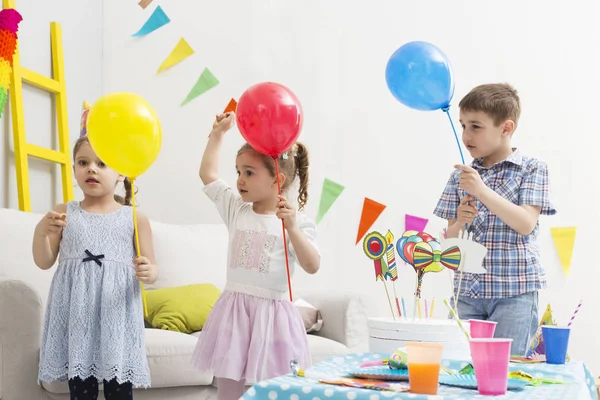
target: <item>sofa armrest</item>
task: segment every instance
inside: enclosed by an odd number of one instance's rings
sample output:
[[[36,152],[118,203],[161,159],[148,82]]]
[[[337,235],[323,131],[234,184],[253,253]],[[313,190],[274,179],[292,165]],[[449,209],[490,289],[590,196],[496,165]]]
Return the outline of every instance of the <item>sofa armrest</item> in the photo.
[[[40,399],[43,392],[41,386],[37,384],[41,332],[42,324],[42,301],[38,293],[30,286],[22,281],[0,277],[0,367],[0,399],[7,400],[29,399],[33,400]]]
[[[323,320],[323,328],[315,334],[344,344],[352,352],[365,352],[368,348],[368,336],[367,313],[366,303],[363,296],[352,293],[331,293],[318,291],[302,293],[300,297],[318,309],[321,313]]]

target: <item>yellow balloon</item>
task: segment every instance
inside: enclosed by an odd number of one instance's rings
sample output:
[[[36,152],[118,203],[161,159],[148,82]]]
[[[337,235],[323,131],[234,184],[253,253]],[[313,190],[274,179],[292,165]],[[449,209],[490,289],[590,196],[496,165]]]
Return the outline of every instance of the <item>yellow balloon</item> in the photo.
[[[133,93],[112,93],[99,98],[89,111],[87,126],[87,134],[91,145],[98,156],[105,164],[118,173],[129,178],[134,179],[142,174],[154,163],[160,151],[162,142],[162,132],[160,122],[153,107],[143,98]]]

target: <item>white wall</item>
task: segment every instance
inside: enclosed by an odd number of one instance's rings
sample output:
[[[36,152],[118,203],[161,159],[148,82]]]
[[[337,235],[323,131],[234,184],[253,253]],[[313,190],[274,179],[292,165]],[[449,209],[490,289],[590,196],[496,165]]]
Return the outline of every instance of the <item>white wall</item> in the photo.
[[[164,145],[157,163],[139,180],[141,207],[150,217],[168,222],[185,223],[218,222],[217,212],[202,192],[197,170],[214,115],[251,84],[268,80],[280,82],[294,90],[303,103],[306,123],[300,139],[310,146],[312,163],[309,213],[315,216],[323,178],[328,177],[348,187],[320,227],[320,244],[323,258],[322,269],[316,276],[297,275],[295,287],[311,286],[336,290],[367,291],[373,298],[379,314],[388,315],[388,306],[381,283],[375,283],[372,264],[354,243],[364,195],[389,206],[373,227],[385,233],[388,228],[401,235],[405,213],[433,218],[432,211],[453,167],[460,159],[448,121],[441,112],[413,112],[395,101],[385,87],[384,70],[388,57],[399,46],[411,40],[427,40],[443,48],[453,63],[457,86],[452,116],[457,121],[457,101],[472,87],[483,82],[508,81],[520,90],[523,106],[522,120],[514,142],[525,152],[548,161],[559,215],[541,220],[543,260],[548,272],[551,287],[541,295],[540,310],[550,301],[560,324],[566,322],[580,298],[585,302],[573,330],[572,354],[600,371],[600,343],[595,339],[599,276],[593,252],[598,221],[596,183],[597,91],[600,86],[599,33],[595,18],[599,11],[597,1],[557,2],[540,5],[514,0],[502,2],[457,1],[409,2],[386,1],[360,2],[307,0],[302,2],[282,1],[253,2],[234,0],[211,2],[160,0],[172,23],[143,38],[131,37],[150,15],[156,3],[143,12],[134,1],[106,0],[104,4],[104,91],[134,91],[154,104],[164,124]],[[550,226],[579,226],[571,278],[564,279],[549,233]],[[195,55],[173,69],[157,76],[155,71],[181,36],[197,51]],[[179,106],[205,66],[209,67],[222,83],[184,107]],[[437,296],[436,317],[446,317],[440,299],[449,295],[448,273],[425,277],[424,297]],[[234,183],[234,154],[243,141],[235,129],[227,137],[221,164],[223,178]],[[401,267],[399,290],[410,301],[415,275],[408,267]],[[432,220],[427,230],[435,235],[444,225],[444,221]]]
[[[50,35],[50,22],[61,23],[63,35],[64,63],[66,76],[70,139],[73,144],[79,135],[80,110],[83,99],[96,99],[102,92],[102,2],[90,0],[71,1],[67,0],[46,1],[16,0],[16,7],[23,17],[18,33],[22,66],[49,77],[52,77]],[[26,135],[29,142],[44,147],[58,149],[58,140],[53,96],[49,93],[25,84],[23,90]],[[33,212],[45,212],[62,200],[61,176],[59,165],[30,158],[31,203]],[[0,207],[11,208],[18,208],[18,197],[17,192],[12,125],[10,114],[10,99],[0,122]],[[76,196],[80,197],[80,192],[76,188]]]

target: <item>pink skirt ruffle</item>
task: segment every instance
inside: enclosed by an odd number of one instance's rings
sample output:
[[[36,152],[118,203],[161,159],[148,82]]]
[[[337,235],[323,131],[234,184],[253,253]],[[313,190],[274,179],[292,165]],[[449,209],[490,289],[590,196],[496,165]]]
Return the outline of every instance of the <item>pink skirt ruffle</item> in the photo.
[[[290,373],[290,361],[296,359],[302,369],[310,367],[310,359],[305,328],[299,312],[293,304],[286,299],[287,294],[257,287],[228,282],[223,293],[214,306],[204,326],[191,360],[200,371],[212,373],[216,378],[224,378],[238,381],[243,380],[250,384]]]

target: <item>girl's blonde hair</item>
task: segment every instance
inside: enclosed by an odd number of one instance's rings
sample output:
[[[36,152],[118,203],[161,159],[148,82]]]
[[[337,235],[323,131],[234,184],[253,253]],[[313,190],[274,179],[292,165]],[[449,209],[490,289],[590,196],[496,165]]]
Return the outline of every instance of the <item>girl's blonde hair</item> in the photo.
[[[123,183],[125,191],[125,197],[120,196],[115,194],[114,197],[117,202],[123,205],[130,206],[132,205],[131,202],[133,191],[132,184],[126,177]],[[76,142],[73,148],[73,160],[76,161],[76,156],[79,150],[84,143],[90,144],[87,136],[80,136]]]
[[[282,186],[282,191],[288,188],[295,180],[297,176],[300,182],[298,196],[298,209],[302,211],[308,200],[308,194],[309,164],[308,151],[305,145],[297,141],[287,152],[282,154],[277,160],[280,172],[284,174],[286,178]],[[254,152],[260,156],[264,164],[271,176],[276,177],[276,172],[275,163],[273,158],[258,152],[251,147],[247,142],[238,150],[238,155],[250,151]]]

